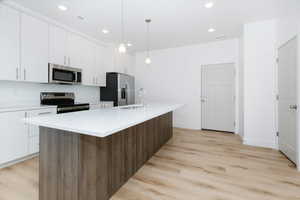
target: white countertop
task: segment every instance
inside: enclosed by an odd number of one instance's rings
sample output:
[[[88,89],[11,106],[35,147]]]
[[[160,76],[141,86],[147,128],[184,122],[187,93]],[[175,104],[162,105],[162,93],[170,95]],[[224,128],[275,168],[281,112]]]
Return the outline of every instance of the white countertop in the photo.
[[[0,113],[7,112],[25,111],[28,110],[37,110],[44,109],[55,108],[58,106],[52,106],[36,104],[26,104],[22,105],[6,104],[0,104]]]
[[[105,137],[117,132],[159,116],[175,110],[183,105],[177,104],[159,104],[155,103],[134,109],[121,109],[121,107],[108,108],[102,109],[85,111],[77,112],[55,115],[41,116],[28,119],[28,123],[34,125],[63,130],[77,133],[99,137]]]

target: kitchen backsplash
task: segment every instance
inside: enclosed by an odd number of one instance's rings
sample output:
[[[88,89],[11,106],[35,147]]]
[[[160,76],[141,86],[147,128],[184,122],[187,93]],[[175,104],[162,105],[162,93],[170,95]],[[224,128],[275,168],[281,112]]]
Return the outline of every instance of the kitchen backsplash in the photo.
[[[33,83],[16,82],[6,81],[0,81],[0,103],[2,106],[9,105],[21,105],[40,104],[40,92],[75,92],[76,102],[87,102],[93,104],[99,103],[100,99],[100,91],[99,87],[86,86],[70,85],[43,84]]]

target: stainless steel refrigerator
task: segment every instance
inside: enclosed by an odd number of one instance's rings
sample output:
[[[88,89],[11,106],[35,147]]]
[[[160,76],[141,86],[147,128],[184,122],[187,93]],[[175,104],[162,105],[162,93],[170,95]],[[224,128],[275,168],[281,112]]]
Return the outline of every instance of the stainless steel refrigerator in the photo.
[[[113,72],[111,72],[106,74],[106,87],[100,87],[100,100],[103,101],[112,101],[114,102],[114,106],[119,106],[135,104],[135,82],[134,77],[126,74],[119,73]]]

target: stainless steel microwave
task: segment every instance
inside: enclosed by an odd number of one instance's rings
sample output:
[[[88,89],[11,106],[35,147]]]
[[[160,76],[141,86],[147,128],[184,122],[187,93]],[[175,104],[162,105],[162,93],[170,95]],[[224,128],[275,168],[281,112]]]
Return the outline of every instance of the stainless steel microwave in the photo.
[[[48,79],[49,83],[72,84],[81,84],[82,82],[82,70],[78,68],[75,68],[53,64],[49,63],[49,68],[48,72],[49,76]]]

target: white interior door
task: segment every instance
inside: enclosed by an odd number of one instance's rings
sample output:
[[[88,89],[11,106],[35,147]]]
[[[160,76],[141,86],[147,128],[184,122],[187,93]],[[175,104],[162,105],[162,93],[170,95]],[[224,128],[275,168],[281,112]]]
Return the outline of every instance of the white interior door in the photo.
[[[202,129],[214,130],[230,132],[234,132],[235,122],[235,85],[234,64],[219,64],[217,65],[208,65],[202,67],[202,100],[201,98],[202,106]]]
[[[296,147],[297,113],[297,79],[296,75],[297,61],[297,38],[291,40],[280,48],[278,52],[279,59],[278,68],[278,85],[279,93],[278,112],[279,144],[279,148],[288,158],[294,162],[296,162]]]

